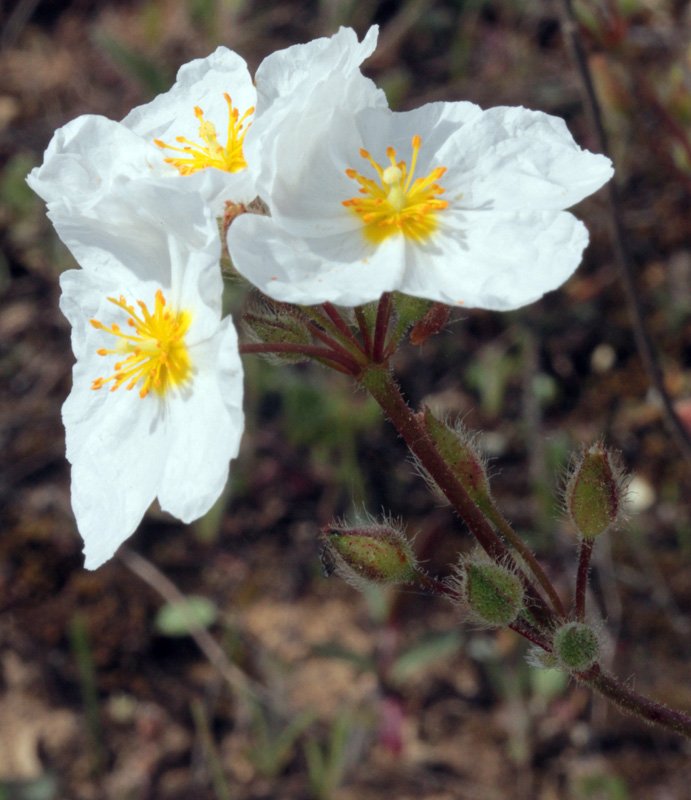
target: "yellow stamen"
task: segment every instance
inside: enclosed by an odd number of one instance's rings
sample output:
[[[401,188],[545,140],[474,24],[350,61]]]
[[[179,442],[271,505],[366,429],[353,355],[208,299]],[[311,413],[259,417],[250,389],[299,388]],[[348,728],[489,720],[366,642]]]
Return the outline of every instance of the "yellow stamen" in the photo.
[[[158,147],[183,154],[182,156],[168,157],[163,160],[172,165],[183,175],[188,175],[209,167],[232,173],[237,172],[247,167],[243,152],[244,139],[251,123],[245,123],[254,112],[254,107],[248,108],[241,117],[238,109],[233,107],[229,93],[223,93],[228,107],[229,118],[227,132],[227,140],[225,146],[220,144],[215,125],[204,118],[204,113],[200,107],[194,106],[194,113],[199,123],[199,135],[202,145],[179,135],[175,140],[181,147],[168,144],[159,139],[153,141]]]
[[[127,314],[127,325],[133,329],[133,333],[125,333],[116,322],[108,326],[95,319],[89,320],[93,327],[117,338],[117,343],[113,349],[99,348],[96,353],[101,356],[119,355],[127,357],[114,364],[114,373],[108,378],[99,377],[92,382],[92,389],[97,390],[112,382],[110,391],[115,391],[124,385],[128,391],[139,385],[139,397],[144,398],[152,390],[162,397],[170,388],[184,384],[190,378],[191,364],[184,337],[191,323],[191,314],[184,310],[176,313],[166,307],[166,301],[160,288],[155,295],[154,309],[151,313],[144,302],[137,301],[139,312],[121,296],[117,299],[109,296],[108,300]]]
[[[416,134],[412,139],[412,156],[409,170],[404,161],[397,161],[396,150],[391,146],[385,150],[390,165],[383,167],[377,163],[366,149],[360,149],[360,156],[368,161],[376,173],[379,181],[366,177],[353,169],[345,169],[346,175],[360,185],[359,194],[365,197],[354,197],[341,202],[350,209],[361,219],[364,226],[363,233],[368,240],[377,244],[395,234],[400,233],[416,242],[421,242],[429,238],[438,226],[437,213],[448,207],[448,202],[437,197],[446,191],[436,182],[446,173],[446,167],[436,167],[426,177],[413,180],[422,139]]]

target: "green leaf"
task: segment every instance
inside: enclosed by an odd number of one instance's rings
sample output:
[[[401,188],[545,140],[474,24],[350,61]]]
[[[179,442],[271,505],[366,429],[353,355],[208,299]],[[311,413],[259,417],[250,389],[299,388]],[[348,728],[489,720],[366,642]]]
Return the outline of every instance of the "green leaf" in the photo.
[[[462,642],[462,636],[456,631],[452,631],[427,637],[403,653],[395,662],[392,667],[391,674],[392,679],[397,682],[403,682],[417,672],[423,671],[429,664],[454,655],[460,647]]]

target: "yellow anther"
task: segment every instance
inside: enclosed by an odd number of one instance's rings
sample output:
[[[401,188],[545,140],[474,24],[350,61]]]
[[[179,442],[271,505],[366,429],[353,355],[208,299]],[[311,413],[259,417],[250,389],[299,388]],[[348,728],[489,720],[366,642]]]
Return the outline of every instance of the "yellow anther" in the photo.
[[[437,214],[448,207],[447,201],[438,198],[446,190],[436,182],[446,173],[446,167],[436,167],[426,177],[413,180],[422,139],[416,135],[412,137],[412,155],[409,169],[404,161],[397,161],[397,151],[390,145],[385,151],[390,164],[383,167],[375,161],[366,149],[360,149],[360,156],[368,161],[376,173],[378,181],[368,178],[351,168],[345,169],[345,174],[360,185],[359,196],[341,202],[350,209],[363,221],[365,238],[374,243],[380,243],[390,236],[400,233],[414,241],[420,242],[429,238],[438,226]]]
[[[228,121],[226,142],[223,146],[219,141],[215,125],[204,117],[204,111],[198,106],[194,106],[194,114],[200,124],[198,134],[202,144],[190,140],[185,137],[179,136],[174,139],[183,147],[177,147],[166,143],[159,139],[154,139],[154,143],[160,148],[183,154],[164,158],[165,162],[171,164],[183,175],[189,175],[209,167],[228,172],[237,172],[247,167],[243,152],[244,139],[250,125],[249,118],[254,112],[254,107],[250,107],[240,116],[238,109],[233,107],[230,96],[224,92],[224,98],[228,107]]]
[[[140,398],[146,397],[152,390],[162,397],[170,388],[187,383],[191,373],[191,363],[185,339],[192,318],[188,311],[173,312],[167,306],[161,289],[156,292],[153,312],[141,301],[137,301],[139,312],[121,296],[116,299],[109,296],[108,300],[128,315],[127,324],[134,332],[124,334],[116,322],[108,326],[95,319],[90,320],[92,327],[116,337],[117,341],[112,349],[100,348],[96,351],[99,356],[120,355],[126,358],[115,363],[113,374],[106,378],[100,377],[92,381],[92,389],[97,390],[111,382],[110,390],[115,391],[123,385],[127,391],[138,385]]]

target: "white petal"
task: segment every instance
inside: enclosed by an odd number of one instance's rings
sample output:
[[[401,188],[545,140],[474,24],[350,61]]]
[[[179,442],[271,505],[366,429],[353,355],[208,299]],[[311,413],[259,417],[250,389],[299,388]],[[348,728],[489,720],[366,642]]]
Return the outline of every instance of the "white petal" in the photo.
[[[449,168],[443,184],[453,191],[463,193],[462,207],[500,210],[561,210],[569,207],[601,187],[613,174],[611,162],[606,157],[583,150],[576,144],[562,119],[539,112],[517,107],[497,107],[486,111],[469,125],[464,126],[439,149],[438,158]]]
[[[94,569],[111,557],[119,545],[133,533],[156,494],[166,456],[167,445],[158,411],[158,398],[150,395],[143,399],[134,391],[119,390],[113,393],[105,389],[95,391],[90,388],[91,380],[100,374],[98,358],[94,353],[92,358],[79,361],[73,371],[74,386],[63,407],[63,420],[66,430],[67,456],[72,465],[72,504],[80,534],[84,540],[85,567]]]
[[[84,270],[94,279],[99,279],[101,289],[117,296],[124,293],[130,302],[141,300],[150,304],[157,288],[162,288],[167,300],[176,307],[193,311],[193,321],[189,336],[192,343],[207,338],[216,329],[220,319],[222,284],[219,262],[220,242],[216,221],[197,196],[156,182],[132,181],[119,192],[114,191],[103,197],[90,211],[91,217],[74,216],[57,213],[51,215],[57,231]],[[73,325],[76,320],[65,310]],[[76,299],[77,310],[83,301]]]
[[[360,45],[352,29],[342,29],[331,39],[321,39],[272,54],[264,60],[257,71],[258,104],[255,119],[245,142],[246,158],[258,168],[257,191],[270,204],[274,194],[273,181],[279,174],[284,183],[290,180],[288,173],[299,172],[309,160],[310,148],[328,131],[332,132],[337,129],[332,123],[332,116],[344,108],[350,117],[362,107],[386,105],[385,94],[359,72],[359,65],[372,51],[376,43],[377,29],[372,27]],[[292,151],[299,153],[297,164]]]
[[[319,38],[304,44],[295,45],[273,53],[265,58],[258,68],[255,77],[258,95],[257,106],[258,114],[264,112],[266,108],[278,99],[294,96],[299,86],[303,91],[321,81],[325,75],[335,72],[345,75],[356,69],[375,50],[378,36],[378,26],[372,26],[360,44],[353,29],[341,27],[337,33],[329,38]]]
[[[189,62],[180,68],[176,81],[169,91],[161,94],[148,103],[132,109],[122,121],[123,125],[150,142],[157,138],[174,145],[175,136],[182,136],[198,142],[199,123],[194,114],[194,106],[200,106],[206,119],[214,124],[222,141],[228,124],[228,108],[223,95],[226,91],[230,96],[234,106],[239,109],[241,115],[250,107],[255,105],[256,93],[244,59],[226,47],[219,47],[210,56]]]
[[[99,197],[108,192],[116,183],[126,179],[141,178],[151,172],[152,166],[158,159],[157,149],[118,123],[101,116],[85,115],[77,118],[56,131],[44,155],[43,165],[32,170],[27,179],[32,189],[44,199],[53,210],[61,210],[69,214],[86,211]]]
[[[266,294],[278,300],[300,304],[315,304],[327,301],[346,306],[355,306],[378,299],[383,292],[395,289],[400,281],[404,263],[404,237],[392,237],[375,249],[366,242],[360,231],[311,240],[291,236],[274,224],[270,218],[249,214],[245,214],[235,220],[229,229],[228,244],[233,263],[240,273]]]
[[[363,147],[368,150],[378,163],[387,165],[386,148],[392,146],[396,151],[399,160],[404,160],[410,167],[412,150],[412,138],[417,135],[422,139],[414,177],[424,177],[435,167],[444,166],[452,168],[439,154],[450,137],[458,135],[459,131],[470,128],[484,114],[478,105],[461,101],[453,103],[443,102],[429,103],[413,110],[402,112],[395,112],[382,108],[365,108],[357,114],[355,120]],[[361,159],[351,166],[358,168],[366,163]],[[370,176],[375,177],[370,167]]]
[[[149,142],[159,139],[172,146],[180,146],[175,138],[182,136],[195,143],[202,144],[199,134],[200,124],[194,113],[195,106],[201,108],[205,120],[214,124],[221,144],[226,142],[230,112],[223,93],[229,94],[234,108],[242,115],[256,104],[256,92],[245,61],[236,53],[224,47],[219,47],[210,56],[189,62],[180,68],[176,82],[168,92],[159,95],[150,102],[134,109],[122,120],[122,125]],[[157,174],[175,173],[175,177],[188,192],[198,192],[210,206],[215,216],[222,216],[225,201],[250,202],[256,195],[252,169],[245,169],[232,173],[210,167],[186,176],[179,175],[174,167],[165,164],[164,159],[172,154],[168,151],[155,147],[157,155]]]
[[[425,246],[409,246],[406,251],[407,265],[405,277],[398,288],[404,293],[454,305],[500,310],[511,310],[536,301],[546,292],[558,287],[577,269],[589,235],[581,222],[567,212],[531,212],[513,213],[469,212],[455,215]]]
[[[207,167],[190,175],[177,174],[169,179],[189,193],[198,193],[209,207],[215,217],[222,217],[225,210],[225,203],[229,202],[249,204],[257,195],[254,172],[249,167],[233,173],[211,167]]]
[[[331,119],[324,121],[321,111],[329,100],[324,98],[309,107],[314,111],[287,125],[278,138],[282,167],[271,171],[271,182],[268,197],[272,216],[277,224],[295,236],[318,237],[362,229],[361,221],[343,206],[343,201],[358,196],[360,185],[345,174],[349,168],[379,182],[376,172],[359,151],[364,147],[381,166],[388,166],[387,148],[393,145],[399,159],[411,164],[413,136],[420,136],[423,140],[414,177],[425,177],[433,168],[444,166],[437,156],[438,149],[460,126],[469,124],[483,112],[472,103],[432,103],[410,112],[395,113],[386,108],[368,106],[354,115],[349,104],[333,111]],[[331,86],[326,97],[337,96],[337,89]]]
[[[227,480],[230,459],[237,455],[244,424],[242,407],[243,385],[242,367],[238,352],[237,337],[231,318],[226,318],[214,338],[191,349],[190,353],[195,371],[191,392],[169,404],[169,414],[166,423],[169,451],[158,494],[161,507],[186,523],[190,522],[206,513],[219,496]]]

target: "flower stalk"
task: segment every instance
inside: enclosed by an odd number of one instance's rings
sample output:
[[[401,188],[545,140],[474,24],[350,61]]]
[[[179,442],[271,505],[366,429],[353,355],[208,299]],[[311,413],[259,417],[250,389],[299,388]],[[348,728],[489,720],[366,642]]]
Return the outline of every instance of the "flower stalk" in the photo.
[[[440,456],[425,430],[423,422],[407,405],[389,370],[383,367],[372,366],[359,375],[359,381],[380,405],[411,451],[418,459],[465,522],[478,542],[493,560],[500,561],[511,558],[508,550],[484,515],[471,500],[446,463]],[[634,691],[606,672],[596,663],[585,672],[574,673],[575,679],[600,693],[622,711],[691,739],[691,717],[683,712],[671,709]],[[523,576],[531,611],[538,627],[520,617],[507,626],[546,652],[552,652],[551,644],[545,637],[546,631],[558,621],[530,581]],[[584,611],[585,591],[589,556],[582,555],[579,571],[580,600],[576,601]],[[423,588],[434,593],[450,594],[445,590],[441,590],[437,581],[423,581]]]
[[[240,346],[240,354],[278,354],[285,353],[303,355],[317,360],[345,374],[354,374],[358,368],[357,363],[347,355],[330,348],[313,345],[276,342],[274,343],[245,343]]]
[[[594,540],[584,539],[581,542],[576,582],[575,601],[575,609],[576,619],[581,622],[585,619],[586,600],[588,576],[594,544]]]
[[[680,711],[669,708],[634,691],[620,682],[613,676],[603,671],[598,663],[584,673],[576,673],[575,678],[581,683],[589,686],[615,705],[622,711],[681,735],[691,740],[691,716]]]
[[[426,431],[423,420],[410,409],[402,395],[389,369],[372,365],[358,376],[359,381],[379,404],[410,449],[464,521],[482,548],[495,561],[513,561],[510,552],[487,519],[470,497],[445,460],[441,456]],[[549,626],[554,620],[554,614],[530,580],[522,572],[522,576],[531,612],[542,625]]]

